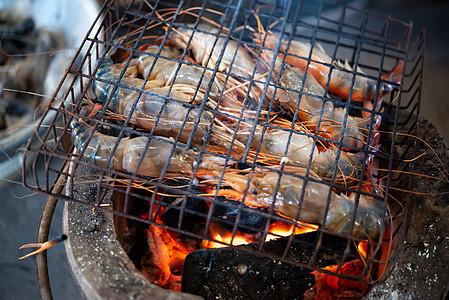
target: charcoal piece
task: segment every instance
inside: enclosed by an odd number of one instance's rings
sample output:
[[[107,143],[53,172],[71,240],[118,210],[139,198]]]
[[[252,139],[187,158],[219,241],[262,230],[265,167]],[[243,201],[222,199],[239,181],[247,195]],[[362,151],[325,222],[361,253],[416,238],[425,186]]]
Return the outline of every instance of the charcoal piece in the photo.
[[[187,255],[184,264],[182,282],[182,291],[199,295],[207,299],[257,299],[261,298],[268,299],[301,299],[304,292],[315,285],[315,276],[311,273],[311,269],[283,262],[274,258],[267,257],[255,252],[258,248],[258,244],[249,244],[244,246],[215,249],[201,249]],[[321,246],[316,254],[315,261],[310,264],[320,268],[341,263],[345,250],[350,249],[346,261],[358,258],[356,250],[348,240],[327,234],[323,234]],[[314,253],[317,240],[319,236],[318,231],[295,236],[285,259],[308,265]],[[265,243],[263,250],[264,254],[279,257],[284,253],[289,238],[281,238]]]
[[[226,248],[219,249],[201,249],[190,254],[186,257],[183,268],[182,291],[199,295],[207,299],[300,299],[303,294],[315,284],[315,276],[311,274],[309,269],[293,265],[273,259],[256,255],[240,249]]]
[[[208,207],[205,201],[199,198],[193,197],[181,197],[175,199],[171,204],[176,206],[172,207],[167,207],[161,215],[163,223],[174,228],[177,228],[181,212],[183,214],[183,220],[181,226],[181,230],[187,230],[191,231],[198,230],[202,229],[204,222],[205,224]],[[180,210],[183,203],[181,202],[186,201],[184,211]],[[197,227],[197,229],[193,229]]]
[[[267,219],[260,214],[252,212],[241,210],[238,202],[232,201],[227,201],[222,204],[218,203],[216,206],[213,214],[216,218],[230,221],[230,225],[233,226],[236,220],[238,214],[240,210],[239,221],[238,219],[239,230],[243,232],[245,231],[241,226],[251,227],[257,230],[262,229]],[[230,203],[235,203],[235,205],[230,205]]]
[[[317,231],[293,236],[293,241],[286,256],[287,260],[318,267],[323,267],[340,263],[348,248],[349,252],[346,255],[345,261],[349,261],[360,258],[353,242],[345,238],[341,238],[330,234],[324,233],[322,235],[321,243],[315,257],[315,261],[311,262],[311,259],[315,250],[320,235]],[[283,256],[286,247],[288,243],[288,237],[284,238],[281,238],[265,243],[262,251],[270,255],[279,256]],[[258,245],[253,244],[249,244],[244,247],[250,247],[257,250]]]

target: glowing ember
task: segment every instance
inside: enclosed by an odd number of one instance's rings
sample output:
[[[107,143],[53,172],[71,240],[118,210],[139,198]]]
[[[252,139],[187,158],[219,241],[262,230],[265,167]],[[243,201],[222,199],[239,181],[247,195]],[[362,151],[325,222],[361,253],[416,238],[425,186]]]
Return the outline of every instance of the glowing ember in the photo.
[[[268,232],[269,232],[266,237],[265,241],[269,241],[281,237],[289,236],[293,234],[303,234],[309,232],[316,231],[319,227],[316,225],[299,222],[297,222],[296,228],[293,224],[289,224],[282,222],[277,221],[279,222],[272,223],[269,228]]]
[[[196,247],[186,245],[186,243],[179,240],[179,235],[161,227],[155,226],[150,226],[147,232],[151,250],[151,257],[150,261],[143,260],[148,267],[143,268],[144,274],[152,281],[156,284],[164,288],[168,288],[176,291],[180,291],[181,287],[182,269],[185,258],[189,253],[195,251]]]
[[[359,253],[362,258],[367,258],[368,248],[368,241],[360,241],[357,247]]]
[[[212,241],[204,241],[202,245],[203,248],[220,248],[224,247],[242,245],[250,243],[257,242],[256,235],[252,234],[238,233],[240,232],[235,233],[234,238],[231,232],[225,229],[221,226],[217,224],[211,224],[211,231]],[[309,232],[316,231],[318,227],[317,225],[302,223],[298,222],[298,225],[296,227],[292,224],[288,224],[283,222],[278,221],[271,224],[269,228],[268,233],[266,236],[265,241],[268,241],[283,237],[289,236],[293,234],[303,234]]]
[[[180,291],[182,275],[182,269],[185,258],[188,254],[200,248],[217,248],[226,247],[231,245],[236,246],[256,242],[258,241],[258,234],[245,233],[237,232],[233,235],[229,229],[217,223],[212,223],[210,227],[210,234],[212,241],[204,240],[199,248],[196,244],[188,243],[185,239],[181,239],[179,234],[172,232],[162,227],[151,225],[147,231],[148,239],[151,250],[151,257],[146,257],[142,260],[143,270],[144,274],[154,283],[164,288]],[[300,234],[316,230],[319,226],[307,224],[295,226],[281,222],[275,222],[270,225],[268,233],[266,237],[266,241],[293,234]],[[162,223],[160,219],[156,218],[158,223]]]
[[[250,238],[243,235],[238,234],[233,237],[235,238],[232,238],[232,233],[227,234],[229,235],[223,236],[218,233],[216,233],[213,237],[214,241],[215,240],[219,242],[209,241],[204,241],[203,244],[203,248],[215,248],[228,247],[229,245],[236,246],[251,243],[251,239]]]
[[[216,223],[212,223],[210,227],[210,234],[212,237],[213,241],[205,240],[202,244],[202,248],[218,248],[227,247],[231,245],[233,246],[242,245],[254,242],[257,242],[256,236],[253,234],[247,234],[238,232],[233,236],[232,232],[228,230],[224,227]]]
[[[151,251],[150,257],[142,257],[142,271],[146,277],[159,286],[177,291],[181,291],[182,270],[185,258],[188,254],[196,250],[197,250],[196,244],[189,243],[185,240],[180,238],[180,234],[174,232],[159,226],[150,225],[147,231],[148,240]],[[163,224],[159,213],[156,219],[156,223]],[[141,218],[149,219],[149,211]],[[154,212],[153,216],[157,214]]]
[[[363,297],[371,286],[369,284],[335,276],[315,271],[311,273],[315,275],[316,287],[305,297],[312,296],[314,300],[324,299],[359,299]],[[363,273],[364,265],[361,260],[356,260],[343,264],[337,274],[359,276]],[[325,269],[336,273],[338,266],[330,266],[323,269]]]

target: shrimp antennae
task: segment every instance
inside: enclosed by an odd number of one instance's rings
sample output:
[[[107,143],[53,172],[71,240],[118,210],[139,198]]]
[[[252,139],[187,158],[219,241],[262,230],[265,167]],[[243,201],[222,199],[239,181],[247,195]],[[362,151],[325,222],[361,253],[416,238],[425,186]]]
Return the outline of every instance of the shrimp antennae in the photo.
[[[18,249],[20,250],[26,248],[36,247],[40,249],[38,249],[30,253],[19,258],[19,260],[21,260],[31,256],[35,255],[48,249],[62,242],[67,239],[67,235],[63,234],[62,235],[46,242],[42,243],[31,243],[23,245]]]

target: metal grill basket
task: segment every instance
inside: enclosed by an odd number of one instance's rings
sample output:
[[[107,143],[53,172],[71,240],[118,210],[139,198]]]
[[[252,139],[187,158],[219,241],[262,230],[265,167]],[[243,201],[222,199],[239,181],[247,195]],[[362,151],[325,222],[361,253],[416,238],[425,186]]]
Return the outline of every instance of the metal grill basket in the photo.
[[[51,112],[57,113],[46,132],[37,129],[26,147],[24,161],[37,154],[31,167],[24,170],[24,183],[28,188],[64,200],[78,202],[150,225],[155,225],[201,241],[208,240],[230,246],[239,232],[253,235],[254,246],[247,250],[322,272],[371,283],[378,280],[378,275],[369,276],[381,259],[382,245],[386,243],[398,244],[404,232],[402,207],[392,203],[395,198],[406,208],[407,195],[395,192],[394,186],[407,187],[407,178],[392,170],[406,170],[411,166],[400,163],[404,157],[412,155],[413,143],[406,135],[414,132],[419,110],[423,56],[423,34],[412,43],[412,24],[331,2],[287,1],[269,4],[265,1],[150,1],[128,2],[124,8],[113,1],[105,1],[100,13],[82,43],[60,85],[69,86],[68,92],[57,89],[44,117]],[[328,67],[331,73],[339,70],[350,77],[349,97],[355,98],[356,89],[354,85],[356,78],[366,78],[376,82],[375,99],[380,95],[384,84],[390,84],[394,89],[383,97],[382,110],[366,108],[361,102],[346,100],[330,92],[329,84],[325,84],[324,95],[311,95],[321,101],[321,115],[327,102],[345,112],[339,127],[344,129],[350,126],[350,118],[367,115],[366,141],[374,140],[380,134],[380,149],[374,148],[368,143],[348,144],[343,137],[335,139],[321,133],[325,119],[318,114],[315,127],[302,124],[299,106],[289,110],[275,99],[277,94],[295,92],[299,102],[314,93],[301,86],[293,90],[282,85],[281,72],[273,59],[263,66],[264,55],[268,53],[280,59],[282,68],[287,68],[287,56],[306,62],[305,78],[312,76],[312,63]],[[330,172],[325,180],[315,177],[312,159],[317,153],[310,153],[300,173],[293,169],[296,165],[286,158],[293,139],[298,135],[311,139],[311,147],[324,151],[324,146],[333,148],[335,159],[329,166]],[[139,79],[140,87],[126,79],[138,56],[153,57],[149,72],[157,72],[157,60],[172,60],[176,66],[164,86],[166,95],[143,86],[154,80],[148,76]],[[357,233],[356,215],[365,213],[361,210],[363,196],[370,198],[381,211],[386,221],[379,235],[371,239]],[[282,238],[285,243],[282,251],[270,252],[265,237],[270,234],[270,225],[281,221],[294,227],[309,226],[317,230],[311,243],[294,234]],[[323,215],[319,224],[299,224],[301,207],[310,187],[316,185],[325,188]],[[354,209],[349,212],[349,229],[340,231],[317,225],[326,223],[327,215],[334,213],[334,195],[354,196]],[[274,203],[281,201],[282,177],[302,185],[297,201],[298,208],[292,216],[279,213]],[[157,98],[162,108],[156,113],[151,130],[141,130],[133,115],[139,108],[139,98]],[[256,207],[247,201],[257,193],[257,186],[248,184],[276,173],[271,202],[267,207]],[[322,251],[329,251],[326,241],[331,235],[346,241],[345,248],[336,251],[338,268],[332,271],[315,264],[317,257]],[[171,138],[159,136],[166,117],[163,109],[173,103],[190,113],[178,125],[183,129],[166,134]],[[189,90],[190,103],[186,103],[173,96],[185,66],[192,66],[201,71]],[[347,152],[360,158],[359,171],[350,184],[340,180],[338,163]],[[273,131],[283,132],[286,139],[282,157],[270,158],[264,151],[264,136]],[[357,275],[339,275],[341,265],[364,256],[353,249],[361,240],[370,249],[364,258],[364,271]],[[332,63],[316,61],[310,50],[307,56],[284,51],[296,40],[311,44],[311,49],[322,49],[331,57]],[[126,170],[125,163],[116,163],[121,151],[121,143],[138,139],[142,141],[137,151],[136,165]],[[191,61],[198,34],[216,51],[216,55],[204,56],[203,65]],[[177,58],[167,57],[162,47],[172,47],[171,35],[187,33],[186,45]],[[240,112],[223,107],[231,87],[240,88]],[[82,200],[76,197],[72,189],[83,183],[96,184],[97,194]],[[172,163],[180,153],[192,153],[189,170],[181,169],[173,177]],[[232,131],[225,142],[218,142],[214,132],[220,123],[235,126],[242,131]],[[228,243],[209,234],[216,224],[228,228],[233,239]],[[255,66],[262,66],[263,73],[254,67],[240,73],[240,51],[248,52]],[[104,87],[107,96],[96,113],[88,112],[83,108],[86,103],[98,103],[98,87]],[[390,82],[385,77],[401,60],[404,64],[401,83]],[[112,112],[110,108],[118,101],[124,101],[119,95],[132,94],[126,113]],[[143,158],[156,145],[163,145],[156,155],[169,158],[152,165]],[[121,63],[115,77],[105,76],[105,63],[112,59]],[[227,176],[231,172],[243,178],[243,188],[236,193]],[[109,207],[102,204],[105,194],[112,193],[124,202]],[[52,188],[61,176],[71,188],[59,193]],[[380,188],[382,193],[371,192],[363,184],[370,176]],[[297,258],[293,253],[298,243],[309,249],[307,257]],[[148,213],[144,215],[132,208],[136,203],[148,207]],[[268,32],[279,37],[273,48],[267,42]],[[221,45],[236,45],[236,50],[230,57]],[[219,29],[215,32],[207,31],[200,25],[206,22]],[[171,222],[161,223],[161,215],[171,211]],[[159,50],[151,54],[142,46],[150,43]],[[205,171],[201,169],[210,158],[216,163]],[[71,135],[82,136],[85,140],[72,144]],[[87,146],[94,143],[106,145],[100,151]],[[76,171],[81,164],[91,170],[88,174]],[[38,168],[43,163],[46,176],[38,177]],[[395,150],[398,145],[406,150],[399,157]],[[376,121],[380,116],[383,120],[380,129],[376,129]],[[218,79],[225,89],[213,89]],[[378,172],[368,175],[373,166],[376,161]],[[247,222],[248,215],[257,218],[257,222]],[[108,145],[103,136],[115,137]],[[242,141],[239,135],[244,130],[247,138]],[[229,68],[222,68],[220,63],[229,63]],[[190,222],[201,224],[200,230]],[[342,68],[346,61],[351,68]]]

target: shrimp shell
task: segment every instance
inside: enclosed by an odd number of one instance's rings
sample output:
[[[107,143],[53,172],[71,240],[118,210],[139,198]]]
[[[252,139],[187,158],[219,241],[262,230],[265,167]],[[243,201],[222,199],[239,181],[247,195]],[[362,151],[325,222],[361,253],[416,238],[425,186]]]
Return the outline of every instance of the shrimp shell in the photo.
[[[279,157],[287,158],[286,163],[289,165],[294,165],[306,168],[311,160],[311,170],[317,174],[321,178],[325,180],[330,180],[335,172],[337,173],[336,182],[341,182],[347,184],[359,178],[360,174],[360,162],[363,157],[358,157],[360,155],[340,152],[340,158],[335,166],[336,153],[334,149],[330,148],[325,151],[319,151],[317,147],[313,145],[313,139],[303,134],[278,130],[269,131],[264,134],[262,139],[261,131],[259,129],[255,134],[252,140],[251,147],[255,150],[260,146],[260,152]],[[236,137],[243,142],[247,142],[241,134]],[[291,133],[290,141],[287,146],[288,138]]]

